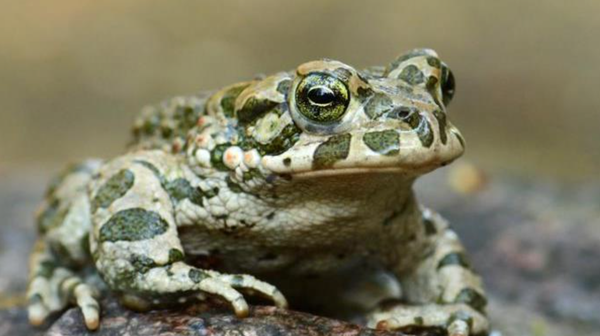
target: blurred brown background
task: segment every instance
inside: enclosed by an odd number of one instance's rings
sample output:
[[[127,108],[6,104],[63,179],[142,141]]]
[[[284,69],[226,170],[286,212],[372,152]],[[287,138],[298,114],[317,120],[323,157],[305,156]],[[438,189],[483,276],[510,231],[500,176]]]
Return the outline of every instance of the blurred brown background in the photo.
[[[415,47],[433,47],[454,70],[458,83],[456,97],[450,108],[451,117],[468,139],[468,159],[486,168],[529,173],[570,180],[596,178],[600,165],[600,96],[597,84],[600,78],[600,2],[524,1],[481,2],[477,1],[295,1],[109,1],[41,0],[13,1],[3,0],[0,13],[0,169],[9,170],[26,167],[57,167],[67,162],[90,156],[110,156],[119,153],[127,140],[130,122],[142,106],[175,95],[216,88],[262,73],[290,69],[302,62],[323,57],[335,58],[357,67],[388,63],[398,54]]]

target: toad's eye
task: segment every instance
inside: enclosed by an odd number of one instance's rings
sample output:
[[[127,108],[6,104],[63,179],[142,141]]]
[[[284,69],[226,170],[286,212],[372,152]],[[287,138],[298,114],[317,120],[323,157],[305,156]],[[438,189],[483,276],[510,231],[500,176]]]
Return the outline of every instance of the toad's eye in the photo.
[[[443,103],[447,106],[453,98],[455,91],[455,81],[454,76],[451,70],[443,63],[442,70],[442,77],[441,86]]]
[[[334,76],[323,73],[312,73],[305,77],[299,84],[295,93],[295,98],[298,110],[305,117],[312,121],[323,123],[328,123],[336,121],[342,118],[350,102],[350,94],[348,88],[344,82]]]

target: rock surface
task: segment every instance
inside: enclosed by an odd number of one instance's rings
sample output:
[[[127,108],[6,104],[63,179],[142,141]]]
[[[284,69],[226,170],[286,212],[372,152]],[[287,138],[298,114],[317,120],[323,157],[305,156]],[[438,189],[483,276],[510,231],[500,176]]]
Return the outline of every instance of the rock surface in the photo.
[[[494,326],[505,336],[554,336],[563,335],[600,336],[600,257],[600,183],[569,185],[515,176],[492,175],[485,179],[475,179],[480,186],[473,188],[473,179],[467,179],[468,188],[460,188],[461,181],[453,181],[449,187],[447,170],[422,179],[417,185],[418,195],[422,202],[442,213],[458,232],[470,252],[475,267],[483,274],[491,300],[489,311]],[[266,335],[403,335],[399,333],[379,333],[346,323],[305,314],[266,307],[255,307],[250,318],[238,321],[226,308],[207,311],[202,305],[181,311],[159,311],[141,314],[121,309],[115,302],[109,301],[102,329],[92,335]],[[32,215],[48,176],[44,175],[0,173],[0,335],[86,335],[78,310],[72,309],[42,331],[28,327],[24,310],[13,306],[26,284],[26,259],[35,236]]]

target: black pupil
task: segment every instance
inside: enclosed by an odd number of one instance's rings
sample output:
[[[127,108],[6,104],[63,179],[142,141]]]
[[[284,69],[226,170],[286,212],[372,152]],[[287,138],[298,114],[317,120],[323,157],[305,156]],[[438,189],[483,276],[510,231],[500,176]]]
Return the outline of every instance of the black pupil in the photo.
[[[310,89],[308,93],[308,97],[311,102],[318,105],[327,105],[331,103],[335,100],[335,96],[334,92],[330,89],[326,87],[322,86],[318,86]]]

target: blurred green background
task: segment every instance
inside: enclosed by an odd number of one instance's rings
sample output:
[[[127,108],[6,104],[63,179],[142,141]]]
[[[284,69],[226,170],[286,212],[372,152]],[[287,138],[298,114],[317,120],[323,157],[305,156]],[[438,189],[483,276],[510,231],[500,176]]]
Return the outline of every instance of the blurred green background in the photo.
[[[469,160],[486,169],[541,175],[566,180],[597,179],[600,163],[600,97],[598,86],[600,75],[600,1],[429,1],[425,2],[391,1],[192,1],[136,0],[124,1],[38,0],[16,1],[1,0],[0,17],[0,172],[30,167],[55,169],[67,162],[90,156],[108,157],[119,153],[128,139],[131,121],[142,106],[172,96],[216,88],[263,73],[291,69],[300,63],[322,57],[334,58],[357,67],[385,64],[404,51],[417,47],[434,48],[452,68],[457,78],[457,95],[450,107],[451,118],[467,138]]]

